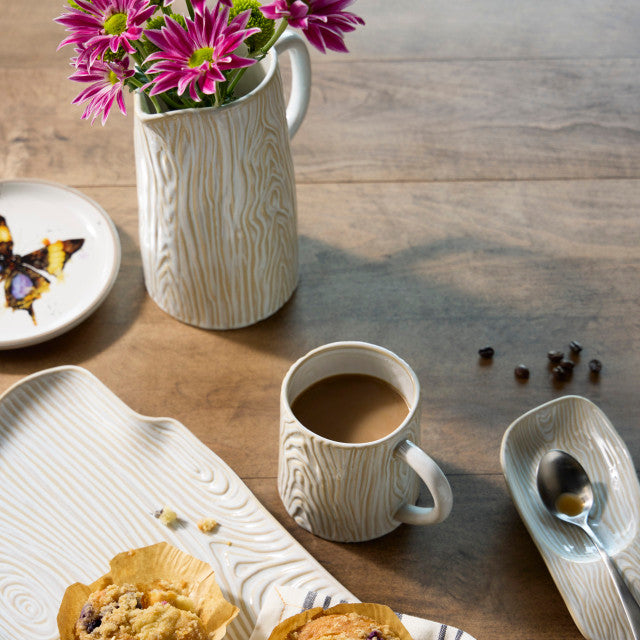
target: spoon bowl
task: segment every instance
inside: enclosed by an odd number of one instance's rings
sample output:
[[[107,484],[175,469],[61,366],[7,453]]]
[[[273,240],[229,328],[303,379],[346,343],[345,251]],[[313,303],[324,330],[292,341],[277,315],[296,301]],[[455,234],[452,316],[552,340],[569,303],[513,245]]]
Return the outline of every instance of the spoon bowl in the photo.
[[[594,498],[592,486],[588,476],[581,464],[572,456],[564,451],[552,450],[545,454],[539,462],[536,479],[539,494],[546,508],[555,516],[565,521],[578,524],[578,521],[587,520],[593,506]]]

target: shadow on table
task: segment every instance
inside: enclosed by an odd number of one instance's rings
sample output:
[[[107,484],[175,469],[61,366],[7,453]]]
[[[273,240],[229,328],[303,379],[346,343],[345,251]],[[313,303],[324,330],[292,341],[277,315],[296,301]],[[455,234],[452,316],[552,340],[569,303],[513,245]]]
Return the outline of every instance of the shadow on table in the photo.
[[[308,237],[300,236],[300,282],[291,299],[274,315],[248,328],[212,333],[217,337],[293,360],[319,345],[338,340],[362,340],[376,342],[390,348],[403,344],[403,329],[429,319],[453,317],[477,317],[479,308],[486,307],[486,300],[468,290],[459,291],[442,281],[441,259],[457,254],[485,251],[508,258],[513,254],[522,257],[522,247],[486,246],[471,238],[450,238],[442,242],[422,244],[376,259],[362,257]]]
[[[119,228],[122,255],[120,269],[112,290],[98,309],[76,327],[53,339],[27,347],[0,352],[0,365],[3,373],[24,374],[38,370],[65,364],[80,364],[108,348],[125,334],[138,317],[142,303],[146,294],[143,280],[138,248],[132,237]]]
[[[504,620],[504,629],[513,631],[512,637],[532,637],[532,631],[574,627],[573,623],[544,563],[513,505],[505,498],[506,488],[501,476],[493,474],[468,476],[459,469],[450,469],[447,474],[454,493],[454,508],[446,522],[426,527],[403,525],[386,536],[367,542],[352,544],[330,543],[293,528],[292,533],[313,554],[330,560],[324,567],[358,598],[364,601],[380,600],[380,593],[387,593],[387,604],[403,603],[404,612],[461,628],[479,639],[489,630],[468,628],[467,620]],[[432,503],[425,488],[417,504],[427,506]],[[407,600],[408,593],[420,595]]]

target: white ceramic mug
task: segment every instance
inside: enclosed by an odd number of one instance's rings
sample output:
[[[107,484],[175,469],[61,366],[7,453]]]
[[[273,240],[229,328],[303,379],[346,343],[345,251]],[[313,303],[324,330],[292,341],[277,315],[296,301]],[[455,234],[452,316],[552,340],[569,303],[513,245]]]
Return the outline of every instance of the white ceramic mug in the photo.
[[[317,535],[333,541],[354,542],[372,539],[390,532],[402,523],[424,525],[440,523],[450,514],[453,501],[450,485],[440,468],[420,447],[420,386],[416,375],[405,361],[385,348],[362,342],[336,342],[314,349],[291,366],[283,381],[281,389],[278,489],[285,508],[299,525]],[[341,374],[364,374],[382,379],[400,392],[408,406],[408,414],[404,421],[383,438],[370,442],[353,444],[330,440],[313,432],[298,421],[290,406],[304,390],[322,379]],[[416,506],[421,478],[433,496],[434,506],[429,508]]]

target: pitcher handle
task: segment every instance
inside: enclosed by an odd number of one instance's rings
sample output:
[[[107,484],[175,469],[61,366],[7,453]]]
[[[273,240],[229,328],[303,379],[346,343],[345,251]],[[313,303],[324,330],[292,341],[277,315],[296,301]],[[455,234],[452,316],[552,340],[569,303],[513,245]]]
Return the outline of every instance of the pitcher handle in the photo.
[[[440,467],[420,448],[409,440],[403,440],[395,448],[394,455],[407,464],[415,471],[425,483],[430,491],[434,501],[434,507],[420,507],[408,504],[403,504],[393,517],[398,521],[409,524],[418,525],[436,524],[446,519],[450,513],[453,505],[453,498],[450,485]]]
[[[304,40],[298,33],[287,29],[274,46],[279,55],[288,50],[291,58],[291,88],[289,100],[286,109],[286,117],[290,139],[294,137],[304,118],[309,104],[311,85],[311,67],[309,53]]]

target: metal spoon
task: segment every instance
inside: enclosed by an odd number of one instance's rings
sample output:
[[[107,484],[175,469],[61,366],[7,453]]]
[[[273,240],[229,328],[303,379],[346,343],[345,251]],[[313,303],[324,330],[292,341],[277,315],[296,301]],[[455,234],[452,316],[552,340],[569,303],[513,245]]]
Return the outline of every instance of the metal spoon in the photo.
[[[571,454],[558,450],[551,450],[544,455],[539,463],[537,473],[537,486],[542,501],[551,514],[564,521],[581,527],[591,540],[600,554],[618,592],[635,640],[640,640],[640,608],[617,568],[589,524],[588,517],[594,502],[592,486],[588,476],[581,464]]]

